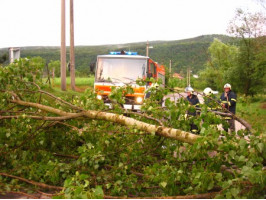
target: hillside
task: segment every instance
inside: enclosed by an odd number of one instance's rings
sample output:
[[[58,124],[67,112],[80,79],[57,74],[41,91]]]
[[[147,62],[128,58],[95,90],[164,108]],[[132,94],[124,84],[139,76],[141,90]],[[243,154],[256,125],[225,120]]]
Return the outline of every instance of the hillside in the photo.
[[[210,44],[215,37],[226,43],[228,42],[232,42],[233,38],[223,35],[205,35],[197,37],[188,39],[171,41],[149,41],[150,45],[154,47],[149,51],[149,56],[154,60],[169,67],[170,58],[172,61],[172,67],[173,71],[184,73],[186,70],[187,66],[190,66],[194,74],[200,70],[203,69],[204,65],[207,60],[207,50]],[[85,73],[89,73],[89,66],[91,62],[96,62],[96,55],[107,54],[111,51],[127,50],[136,51],[141,55],[145,55],[146,51],[146,40],[145,42],[122,44],[111,45],[91,46],[76,46],[75,49],[76,69],[81,72]],[[21,57],[27,57],[40,56],[44,58],[49,62],[51,60],[60,60],[60,47],[46,47],[40,46],[38,47],[21,47]],[[8,48],[3,48],[5,49],[0,49],[0,56],[8,52]],[[69,59],[69,48],[67,48],[67,59]]]

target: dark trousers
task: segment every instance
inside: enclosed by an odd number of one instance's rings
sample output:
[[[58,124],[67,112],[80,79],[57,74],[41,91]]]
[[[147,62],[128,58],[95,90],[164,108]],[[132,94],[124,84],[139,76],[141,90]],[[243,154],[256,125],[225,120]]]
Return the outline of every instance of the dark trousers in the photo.
[[[235,120],[232,118],[229,119],[226,119],[226,120],[228,124],[228,126],[223,126],[223,128],[227,133],[229,128],[231,130],[232,131],[230,132],[235,131]]]
[[[191,123],[190,126],[190,131],[194,134],[198,134],[199,130],[197,126],[198,125],[196,125],[193,123]]]
[[[232,119],[228,120],[230,130],[233,131],[235,131],[235,121],[232,117]]]

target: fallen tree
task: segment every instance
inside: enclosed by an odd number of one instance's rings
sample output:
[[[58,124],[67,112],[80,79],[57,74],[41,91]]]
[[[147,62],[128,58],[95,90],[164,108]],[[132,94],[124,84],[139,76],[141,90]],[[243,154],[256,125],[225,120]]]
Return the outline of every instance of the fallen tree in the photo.
[[[25,115],[25,117],[36,119],[52,121],[65,120],[71,119],[79,117],[87,117],[91,119],[95,119],[104,120],[117,123],[122,125],[129,126],[139,129],[151,134],[156,134],[163,137],[172,138],[184,142],[190,143],[194,143],[200,136],[184,131],[177,129],[154,125],[150,124],[128,117],[126,117],[120,114],[110,113],[99,111],[84,111],[77,113],[66,112],[49,106],[43,105],[37,103],[22,101],[17,99],[15,100],[11,100],[11,102],[20,105],[39,109],[43,111],[61,116],[60,118],[56,117],[45,117]],[[0,116],[0,119],[16,117],[19,116]]]
[[[0,68],[0,169],[0,193],[8,191],[26,193],[30,191],[45,193],[49,190],[57,189],[57,192],[47,194],[63,198],[212,198],[216,197],[225,198],[262,198],[265,190],[265,172],[264,168],[265,160],[265,138],[261,133],[255,132],[251,135],[246,131],[234,132],[230,134],[217,129],[217,124],[223,123],[223,119],[214,113],[206,112],[203,105],[201,117],[185,119],[185,114],[190,107],[188,103],[182,99],[176,104],[167,100],[165,109],[160,107],[153,96],[145,102],[142,113],[131,113],[124,110],[118,104],[110,111],[95,95],[91,89],[80,95],[64,93],[59,94],[42,84],[38,76],[39,70],[31,65],[30,60],[21,60],[5,68]],[[201,126],[200,135],[191,134],[189,130],[191,121]],[[116,95],[114,101],[125,97]],[[249,142],[245,141],[244,136],[249,137]],[[33,82],[33,74],[36,82]]]

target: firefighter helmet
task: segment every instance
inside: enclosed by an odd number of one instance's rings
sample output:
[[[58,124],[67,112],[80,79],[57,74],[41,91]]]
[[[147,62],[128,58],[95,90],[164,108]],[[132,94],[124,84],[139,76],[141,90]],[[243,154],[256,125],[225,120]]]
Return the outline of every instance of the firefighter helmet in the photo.
[[[224,90],[225,88],[229,88],[231,91],[231,85],[228,83],[227,82],[224,86]]]
[[[189,86],[190,87],[186,87],[185,90],[185,92],[191,92],[191,93],[195,90],[193,88]]]
[[[208,87],[204,89],[203,93],[207,96],[211,95],[212,93],[213,95],[213,90],[210,88]]]

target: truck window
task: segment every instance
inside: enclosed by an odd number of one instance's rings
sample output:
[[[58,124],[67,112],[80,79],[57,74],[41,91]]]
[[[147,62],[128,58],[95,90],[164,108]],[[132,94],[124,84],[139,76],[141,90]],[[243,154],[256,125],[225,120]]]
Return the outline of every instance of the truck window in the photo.
[[[153,75],[153,77],[156,73],[156,67],[154,63],[150,63],[150,73],[154,74]]]

